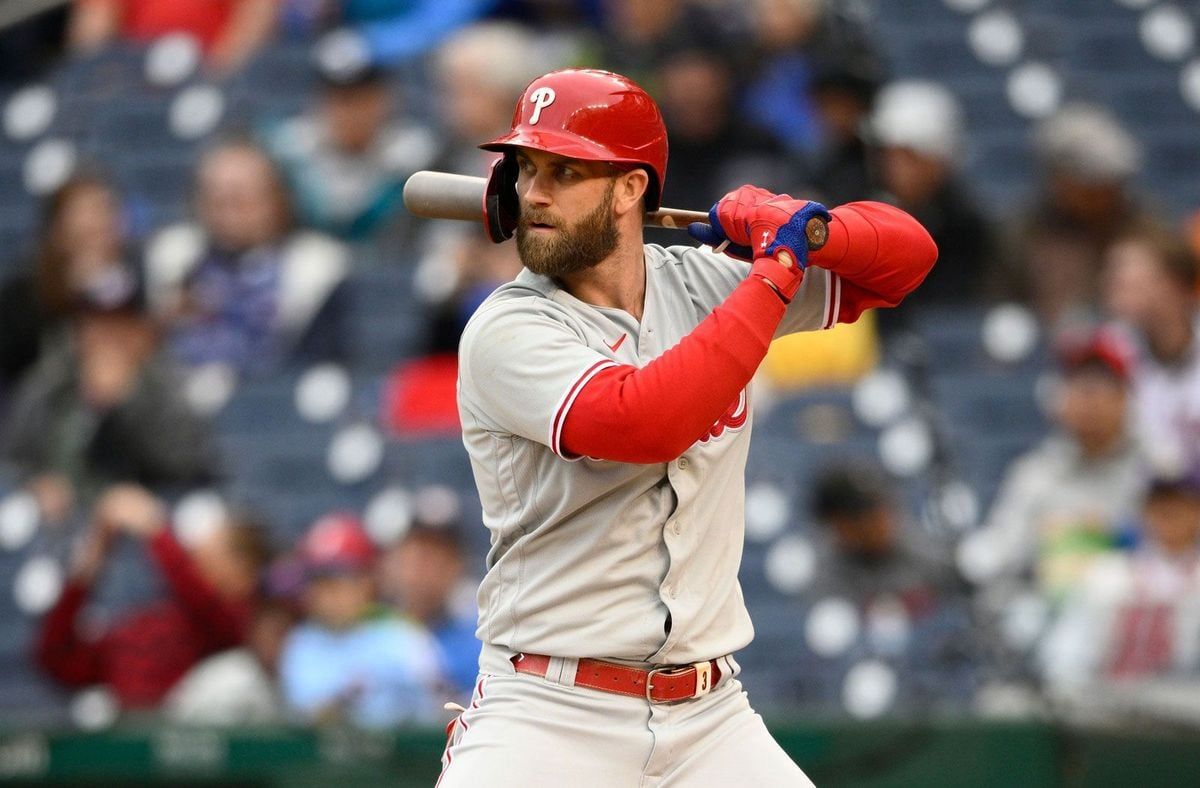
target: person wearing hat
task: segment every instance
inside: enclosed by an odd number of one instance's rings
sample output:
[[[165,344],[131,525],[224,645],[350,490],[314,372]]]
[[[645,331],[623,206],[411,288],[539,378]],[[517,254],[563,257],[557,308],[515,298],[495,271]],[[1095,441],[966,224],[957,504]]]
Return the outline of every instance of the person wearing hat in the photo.
[[[38,500],[44,522],[60,522],[85,509],[104,487],[130,481],[151,488],[198,486],[214,481],[220,466],[208,426],[185,401],[182,382],[162,344],[158,329],[144,309],[141,291],[130,275],[96,277],[71,297],[72,310],[62,330],[48,340],[40,356],[17,389],[0,442],[0,459],[8,460]]]
[[[929,231],[939,248],[939,263],[916,294],[897,309],[882,314],[885,329],[924,306],[934,305],[965,306],[983,301],[986,282],[994,276],[995,251],[992,237],[994,230],[977,206],[960,174],[965,160],[966,139],[962,109],[954,95],[940,83],[922,80],[901,80],[885,86],[878,94],[868,127],[881,188],[887,200],[915,216]]]
[[[1042,591],[1057,599],[1076,583],[1090,560],[1121,542],[1123,528],[1133,519],[1144,484],[1144,456],[1130,432],[1131,349],[1115,331],[1100,329],[1063,337],[1058,348],[1060,381],[1054,396],[1053,431],[1036,448],[1012,462],[982,529],[969,536],[962,549],[988,555],[981,582],[1014,577],[1032,579]]]
[[[302,604],[307,618],[288,635],[280,659],[280,677],[285,704],[298,719],[312,723],[346,722],[362,727],[381,728],[407,721],[428,719],[435,709],[435,696],[440,680],[440,653],[428,633],[416,623],[390,615],[376,604],[374,576],[375,547],[359,522],[353,515],[337,513],[322,517],[311,526],[299,548],[306,573]]]
[[[970,621],[967,588],[954,571],[949,549],[915,524],[897,484],[876,462],[856,461],[831,464],[816,477],[810,490],[810,510],[815,524],[816,572],[804,595],[810,601],[834,600],[847,602],[863,625],[862,634],[840,655],[816,654],[809,636],[790,684],[799,702],[841,714],[846,709],[844,690],[848,669],[866,655],[880,659],[898,671],[897,687],[887,713],[921,713],[934,701],[944,708],[965,708],[971,696],[979,664],[975,658],[983,632]]]
[[[1141,505],[1142,541],[1134,551],[1111,554],[1094,562],[1081,582],[1067,598],[1062,613],[1046,641],[1042,655],[1044,674],[1050,689],[1065,701],[1096,702],[1093,693],[1119,691],[1130,693],[1124,700],[1148,711],[1154,705],[1153,696],[1138,697],[1139,689],[1159,679],[1194,680],[1200,672],[1200,469],[1159,472],[1152,481]]]
[[[396,91],[385,72],[354,39],[343,34],[327,36],[318,43],[314,58],[319,87],[316,106],[306,113],[283,122],[267,133],[267,143],[291,184],[299,220],[306,225],[349,241],[369,239],[388,231],[402,232],[400,202],[403,183],[414,171],[428,168],[440,148],[431,130],[407,118],[398,117]]]
[[[1028,210],[1013,226],[992,290],[996,296],[1027,303],[1046,326],[1059,326],[1072,319],[1092,317],[1098,308],[1103,254],[1118,236],[1134,228],[1154,227],[1158,224],[1132,185],[1141,168],[1142,151],[1137,141],[1107,109],[1089,104],[1070,104],[1045,120],[1035,130],[1033,146],[1041,182]]]

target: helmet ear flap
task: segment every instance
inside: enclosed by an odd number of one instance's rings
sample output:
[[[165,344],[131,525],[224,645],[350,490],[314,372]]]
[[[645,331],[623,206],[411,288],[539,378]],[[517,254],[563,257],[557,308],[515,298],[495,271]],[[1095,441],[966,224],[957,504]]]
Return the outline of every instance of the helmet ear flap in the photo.
[[[484,223],[489,239],[494,243],[500,243],[513,237],[518,222],[519,208],[516,186],[518,173],[515,158],[510,152],[493,162],[486,185],[484,196]]]

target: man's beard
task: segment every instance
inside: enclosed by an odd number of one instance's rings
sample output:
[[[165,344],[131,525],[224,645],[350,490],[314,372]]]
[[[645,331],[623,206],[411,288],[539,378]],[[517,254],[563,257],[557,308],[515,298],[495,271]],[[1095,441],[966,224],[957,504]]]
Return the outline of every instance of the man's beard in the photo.
[[[516,234],[519,255],[524,266],[534,273],[555,278],[592,268],[609,256],[617,247],[619,236],[616,220],[612,210],[615,183],[610,182],[604,197],[595,210],[570,227],[557,226],[557,233],[549,237],[541,237],[530,229],[530,223],[546,222],[550,217],[532,208],[523,207]]]

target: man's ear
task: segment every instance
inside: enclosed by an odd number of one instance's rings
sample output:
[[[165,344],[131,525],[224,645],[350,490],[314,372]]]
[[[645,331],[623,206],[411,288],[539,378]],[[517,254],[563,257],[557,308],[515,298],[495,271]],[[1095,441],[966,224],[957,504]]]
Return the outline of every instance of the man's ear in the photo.
[[[614,210],[619,217],[633,210],[644,213],[645,207],[644,197],[648,188],[649,177],[644,169],[635,168],[618,176],[615,183],[613,200]]]

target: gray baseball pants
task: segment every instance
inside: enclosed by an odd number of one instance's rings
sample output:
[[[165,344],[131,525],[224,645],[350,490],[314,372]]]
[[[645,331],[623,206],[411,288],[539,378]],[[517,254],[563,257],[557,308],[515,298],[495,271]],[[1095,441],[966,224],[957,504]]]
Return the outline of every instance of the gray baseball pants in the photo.
[[[773,739],[735,677],[724,678],[708,695],[667,705],[515,673],[507,675],[483,675],[478,681],[469,706],[451,725],[438,788],[803,788],[814,785]],[[561,670],[557,674],[574,676],[573,670]]]

